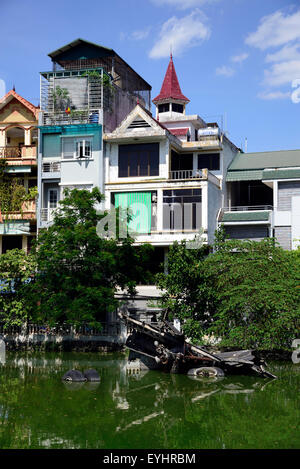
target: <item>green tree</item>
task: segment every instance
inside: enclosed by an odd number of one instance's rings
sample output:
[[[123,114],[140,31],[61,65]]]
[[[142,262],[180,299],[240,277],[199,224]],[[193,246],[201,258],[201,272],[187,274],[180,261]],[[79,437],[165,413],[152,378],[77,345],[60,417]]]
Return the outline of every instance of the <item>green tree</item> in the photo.
[[[36,269],[36,263],[34,257],[30,254],[27,255],[23,250],[14,249],[0,256],[0,323],[5,326],[14,325],[21,325],[25,323],[29,317],[32,304],[31,299],[28,295],[29,286],[34,277]]]
[[[158,286],[164,290],[160,305],[167,310],[170,317],[177,317],[183,322],[183,330],[195,341],[201,342],[204,333],[222,339],[221,345],[238,348],[250,348],[273,349],[279,348],[290,349],[292,340],[298,336],[300,331],[300,251],[288,252],[277,245],[273,239],[265,239],[260,242],[250,241],[226,240],[225,232],[221,231],[216,234],[213,252],[208,253],[203,250],[187,250],[185,242],[173,245],[170,250],[167,275],[160,274],[157,278]]]
[[[225,242],[218,243],[217,250],[205,260],[204,266],[205,272],[205,282],[209,290],[213,291],[211,309],[213,313],[213,324],[210,331],[222,339],[222,344],[233,347],[271,349],[281,348],[290,349],[292,340],[299,334],[300,328],[299,290],[300,280],[299,257],[300,251],[292,254],[280,247],[271,239],[265,239],[260,242],[229,240]]]
[[[200,340],[204,332],[204,326],[208,318],[208,312],[209,304],[207,294],[207,289],[204,283],[204,276],[203,263],[208,252],[208,247],[203,247],[196,249],[187,249],[185,241],[181,243],[176,242],[170,247],[168,255],[168,274],[161,273],[156,276],[157,285],[163,292],[159,305],[166,311],[169,319],[178,318],[182,323],[184,332],[190,337],[195,340]]]
[[[36,280],[32,286],[32,293],[35,297],[34,305],[38,302],[38,307],[32,313],[36,321],[42,321],[50,324],[65,322],[76,325],[83,322],[95,326],[100,326],[100,322],[106,319],[106,314],[116,309],[117,301],[114,295],[117,287],[127,289],[130,294],[134,292],[136,281],[140,280],[142,256],[132,246],[133,240],[129,238],[120,241],[115,239],[99,237],[96,232],[96,225],[105,215],[97,212],[96,207],[104,198],[98,189],[94,188],[91,192],[84,190],[65,190],[64,198],[55,214],[53,224],[46,230],[41,230],[36,244],[35,251],[38,267],[38,272]]]

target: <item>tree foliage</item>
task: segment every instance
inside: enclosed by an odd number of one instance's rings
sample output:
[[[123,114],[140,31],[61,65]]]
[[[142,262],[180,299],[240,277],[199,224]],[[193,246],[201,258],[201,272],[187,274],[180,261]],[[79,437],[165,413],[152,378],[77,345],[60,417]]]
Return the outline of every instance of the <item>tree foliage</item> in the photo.
[[[221,344],[228,347],[273,349],[274,348],[290,348],[292,340],[300,333],[300,308],[299,304],[300,282],[300,251],[288,252],[277,245],[273,239],[265,239],[260,242],[250,241],[224,240],[224,233],[217,233],[213,252],[206,256],[200,251],[185,249],[185,243],[175,245],[170,249],[169,264],[169,272],[167,276],[160,275],[158,279],[159,286],[165,290],[162,300],[162,304],[172,316],[178,317],[182,322],[186,333],[194,340],[201,340],[205,334],[221,338]]]
[[[20,325],[24,324],[30,315],[31,303],[28,297],[28,289],[30,284],[34,277],[36,269],[36,263],[34,257],[30,254],[26,255],[24,250],[14,249],[0,256],[0,315],[0,322],[6,327],[12,325]]]
[[[96,326],[106,319],[106,314],[115,310],[117,305],[115,294],[116,288],[119,287],[133,293],[136,282],[141,274],[141,256],[137,254],[132,246],[133,239],[126,238],[122,241],[100,237],[96,234],[96,224],[106,215],[98,213],[96,209],[103,197],[98,189],[94,188],[91,192],[84,190],[65,190],[64,198],[55,214],[53,224],[47,229],[41,231],[38,238],[34,253],[37,261],[38,271],[35,281],[32,285],[32,294],[35,298],[34,305],[39,304],[31,311],[36,320],[50,323],[68,322],[72,324],[87,323]]]

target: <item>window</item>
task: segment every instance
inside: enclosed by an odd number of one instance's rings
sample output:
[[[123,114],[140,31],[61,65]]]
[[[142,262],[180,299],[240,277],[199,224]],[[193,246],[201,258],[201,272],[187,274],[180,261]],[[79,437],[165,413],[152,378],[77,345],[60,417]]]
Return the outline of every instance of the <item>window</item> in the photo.
[[[171,171],[189,170],[193,170],[193,154],[179,154],[172,150],[171,155]]]
[[[53,209],[57,207],[58,201],[58,189],[49,189],[48,194],[48,208]]]
[[[207,168],[207,169],[212,171],[219,170],[220,168],[220,157],[219,153],[209,153],[207,154],[198,154],[198,169],[202,169]]]
[[[75,159],[84,158],[92,158],[92,144],[91,139],[81,139],[67,138],[63,138],[62,147],[62,153],[63,159],[70,159],[77,158]]]
[[[91,156],[91,141],[89,140],[78,140],[80,141],[76,141],[76,158],[90,158]]]
[[[182,104],[172,103],[172,111],[174,112],[183,113],[183,106]]]
[[[169,107],[170,107],[169,103],[163,103],[165,104],[160,104],[158,107],[158,109],[159,113],[168,112],[169,112]]]
[[[202,200],[201,189],[187,189],[183,190],[169,190],[163,191],[163,230],[176,230],[180,231],[200,229],[201,225]]]
[[[158,142],[153,144],[119,145],[119,177],[128,177],[151,176],[159,176],[159,146]]]

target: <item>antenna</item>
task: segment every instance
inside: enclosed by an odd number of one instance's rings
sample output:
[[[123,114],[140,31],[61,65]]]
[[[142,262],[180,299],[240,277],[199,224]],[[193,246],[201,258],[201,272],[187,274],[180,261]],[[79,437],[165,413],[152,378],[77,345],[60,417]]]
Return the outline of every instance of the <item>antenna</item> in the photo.
[[[248,140],[246,136],[245,141],[245,153],[247,153],[248,144]]]

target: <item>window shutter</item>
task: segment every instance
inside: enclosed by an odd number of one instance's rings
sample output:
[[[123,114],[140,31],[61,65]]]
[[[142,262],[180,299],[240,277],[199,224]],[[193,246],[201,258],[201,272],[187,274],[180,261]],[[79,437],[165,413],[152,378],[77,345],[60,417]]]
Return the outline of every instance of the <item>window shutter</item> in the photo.
[[[74,158],[74,140],[71,138],[65,138],[67,139],[63,139],[63,158],[66,159],[70,158]]]

